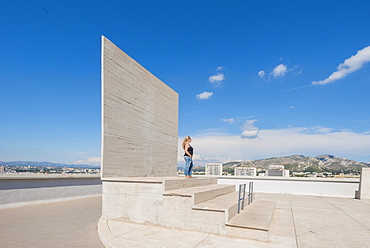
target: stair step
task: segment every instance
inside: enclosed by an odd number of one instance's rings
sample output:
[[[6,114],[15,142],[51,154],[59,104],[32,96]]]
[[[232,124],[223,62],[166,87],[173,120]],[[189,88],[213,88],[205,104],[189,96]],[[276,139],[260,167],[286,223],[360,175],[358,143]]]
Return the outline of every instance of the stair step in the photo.
[[[226,216],[226,220],[224,221],[228,221],[237,214],[238,201],[238,197],[239,193],[236,191],[233,192],[228,194],[222,195],[210,200],[205,201],[196,205],[194,205],[192,209],[197,210],[214,211],[221,212],[225,212]]]
[[[208,185],[217,184],[217,178],[192,178],[190,179],[183,178],[179,179],[173,179],[165,180],[164,183],[164,190],[167,191],[179,189],[195,187],[203,186]]]
[[[212,185],[200,186],[196,187],[186,188],[174,190],[166,191],[162,194],[165,196],[171,196],[192,197],[193,199],[193,204],[195,205],[200,203],[217,197],[235,191],[235,186],[233,185],[214,184]]]
[[[270,224],[272,219],[276,203],[275,201],[255,200],[251,204],[245,207],[243,211],[239,214],[232,218],[226,225],[227,226],[242,228],[258,230],[263,231],[269,231]]]

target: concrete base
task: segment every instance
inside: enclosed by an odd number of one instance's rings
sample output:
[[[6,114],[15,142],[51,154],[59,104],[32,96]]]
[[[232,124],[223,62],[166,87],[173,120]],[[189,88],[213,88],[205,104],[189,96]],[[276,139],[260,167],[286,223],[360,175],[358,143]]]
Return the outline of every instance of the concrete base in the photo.
[[[113,247],[117,248],[122,247],[129,247],[127,244],[127,246],[118,239],[117,238],[111,231],[108,224],[108,220],[107,218],[102,216],[99,220],[98,225],[98,234],[101,242],[102,242],[105,247]]]
[[[101,222],[102,234],[106,228],[105,222],[112,220],[129,223],[147,224],[184,230],[195,231],[212,234],[233,236],[243,238],[249,238],[266,242],[268,241],[268,231],[274,210],[275,203],[266,205],[263,201],[257,201],[255,208],[257,208],[258,214],[248,214],[248,206],[237,216],[238,195],[235,191],[234,185],[222,185],[216,184],[216,178],[199,178],[185,179],[181,177],[171,177],[167,178],[121,178],[111,179],[103,181],[103,205]],[[257,220],[249,216],[258,216]],[[105,237],[102,237],[102,242],[104,242]]]
[[[357,189],[355,192],[355,199],[360,199],[360,193]]]
[[[226,228],[228,237],[229,236],[236,237],[240,238],[256,240],[266,242],[270,241],[269,240],[269,233],[268,231],[253,229],[241,228],[233,226],[227,226]]]
[[[363,167],[361,172],[361,176],[360,180],[359,189],[360,190],[356,191],[356,199],[360,199],[362,200],[366,199],[370,199],[370,168],[365,168]]]
[[[108,219],[113,219],[136,223],[144,223],[169,227],[174,227],[184,229],[190,229],[195,227],[191,223],[190,219],[186,218],[186,215],[190,215],[191,208],[196,198],[196,203],[207,200],[208,195],[201,192],[197,192],[196,196],[186,195],[182,195],[173,190],[189,189],[193,187],[200,187],[210,185],[216,185],[214,193],[217,195],[217,187],[220,192],[224,188],[228,188],[233,191],[233,186],[229,187],[224,185],[217,186],[217,178],[203,178],[185,179],[181,177],[172,177],[158,178],[154,177],[134,178],[130,177],[128,178],[116,178],[103,181],[103,199],[102,216]],[[186,219],[190,225],[184,228],[183,223]],[[183,217],[178,216],[180,212]],[[215,198],[215,195],[210,196]]]
[[[232,218],[226,225],[227,235],[244,238],[252,239],[267,242],[269,241],[269,234],[270,226],[276,205],[275,201],[255,200],[254,202],[238,215]]]
[[[227,247],[240,248],[251,247],[255,248],[260,247],[266,248],[305,247],[325,248],[330,247],[369,247],[370,221],[370,200],[358,200],[347,198],[338,198],[284,194],[262,194],[256,193],[256,200],[253,204],[260,200],[277,202],[275,208],[268,235],[269,242],[263,242],[246,238],[239,238],[231,236],[210,234],[206,233],[165,227],[112,220],[106,220],[105,225],[109,229],[112,240],[107,240],[113,244],[105,243],[106,247],[139,247],[198,248],[222,248]],[[99,225],[99,233],[101,228]]]

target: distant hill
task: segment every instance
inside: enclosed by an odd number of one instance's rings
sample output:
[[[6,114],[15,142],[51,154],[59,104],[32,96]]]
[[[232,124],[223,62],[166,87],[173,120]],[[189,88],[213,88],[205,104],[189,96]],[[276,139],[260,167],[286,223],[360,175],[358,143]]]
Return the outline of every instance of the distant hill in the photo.
[[[65,164],[59,163],[45,162],[25,161],[18,161],[4,162],[0,161],[0,166],[6,166],[4,165],[11,166],[23,166],[42,167],[60,167],[79,168],[100,168],[100,166],[95,166],[83,164]]]
[[[268,169],[269,165],[284,165],[285,169],[292,171],[302,171],[310,169],[317,170],[317,171],[324,170],[352,170],[359,171],[363,167],[370,167],[370,163],[358,162],[356,161],[338,157],[331,155],[322,155],[314,157],[305,156],[301,155],[291,155],[293,156],[279,157],[274,157],[270,158],[251,161],[237,162],[230,162],[223,165],[223,168],[227,168],[231,169],[240,166],[249,166],[264,169]]]
[[[238,166],[248,166],[263,169],[268,169],[269,165],[284,165],[285,169],[292,171],[303,171],[308,169],[312,169],[317,171],[324,170],[351,170],[360,171],[362,167],[370,167],[370,163],[360,162],[331,155],[322,155],[314,157],[299,155],[291,155],[293,156],[275,157],[251,161],[235,162],[231,162],[223,164],[223,170],[232,170]],[[4,162],[0,161],[0,166],[21,166],[44,167],[58,167],[81,168],[100,168],[99,166],[95,166],[83,164],[68,164],[47,162],[25,161],[18,161]],[[194,170],[204,170],[204,167],[200,168],[194,167]],[[178,169],[183,169],[182,167],[178,167]]]

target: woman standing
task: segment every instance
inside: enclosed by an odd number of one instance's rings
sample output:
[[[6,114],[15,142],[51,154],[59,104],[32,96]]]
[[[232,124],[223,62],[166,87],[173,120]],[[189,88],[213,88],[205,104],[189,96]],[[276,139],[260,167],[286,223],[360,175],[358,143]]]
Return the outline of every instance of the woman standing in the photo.
[[[183,141],[182,144],[185,154],[184,155],[185,162],[185,166],[184,170],[185,178],[191,178],[192,176],[192,170],[193,164],[192,160],[193,154],[193,148],[190,144],[191,140],[190,136],[186,136]]]

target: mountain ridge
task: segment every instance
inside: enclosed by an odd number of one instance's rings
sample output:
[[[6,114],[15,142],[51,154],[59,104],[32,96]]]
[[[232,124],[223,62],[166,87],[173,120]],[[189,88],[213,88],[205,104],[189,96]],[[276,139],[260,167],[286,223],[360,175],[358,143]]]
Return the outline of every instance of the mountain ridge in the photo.
[[[268,169],[268,165],[284,165],[285,169],[292,171],[302,171],[306,170],[311,169],[319,171],[330,170],[353,170],[357,171],[361,170],[361,167],[370,167],[370,163],[360,162],[327,154],[314,157],[299,155],[294,155],[282,157],[274,157],[263,159],[256,160],[252,161],[232,162],[227,163],[222,166],[225,168],[234,168],[238,166],[247,166],[254,167],[262,169]]]
[[[58,163],[48,162],[28,161],[14,161],[6,162],[0,161],[0,166],[24,166],[43,167],[60,167],[79,168],[100,168],[100,166],[89,165],[85,164],[70,164]]]

